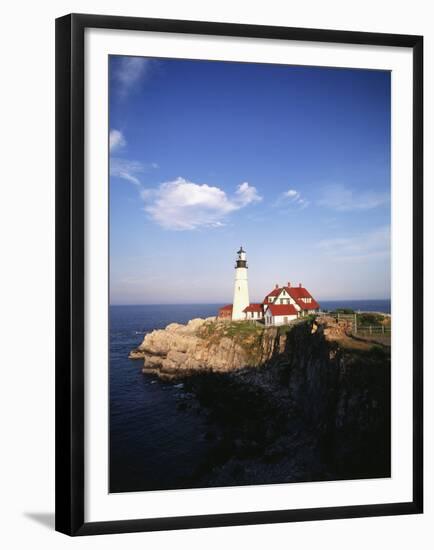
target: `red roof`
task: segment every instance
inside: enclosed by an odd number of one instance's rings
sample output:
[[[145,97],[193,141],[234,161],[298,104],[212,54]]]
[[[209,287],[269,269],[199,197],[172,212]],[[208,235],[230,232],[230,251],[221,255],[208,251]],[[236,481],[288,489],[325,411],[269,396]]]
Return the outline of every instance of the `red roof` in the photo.
[[[263,304],[268,303],[268,298],[272,296],[277,296],[282,290],[282,288],[275,288],[274,290],[269,293],[268,293],[264,299]]]
[[[288,304],[270,304],[269,309],[272,315],[275,316],[284,316],[297,315],[297,311],[294,305]]]
[[[298,286],[299,287],[286,286],[279,288],[273,289],[264,299],[263,304],[269,304],[268,299],[270,297],[279,295],[284,288],[291,298],[296,301],[297,305],[304,310],[310,310],[319,309],[319,305],[313,298],[306,288]],[[311,302],[307,303],[302,300],[302,298],[311,298]]]
[[[233,305],[231,304],[227,305],[226,305],[220,308],[219,307],[219,311],[226,310],[231,310],[233,309]]]
[[[300,298],[306,298],[311,297],[310,293],[303,287],[287,287],[286,285],[285,289],[290,295],[292,297],[295,299]]]
[[[286,291],[297,303],[301,309],[305,310],[309,310],[318,309],[319,305],[313,298],[309,292],[303,287],[284,287]],[[302,298],[311,298],[311,302],[307,303],[302,300]]]
[[[246,307],[243,311],[246,312],[262,312],[263,307],[262,304],[257,303],[253,303]]]

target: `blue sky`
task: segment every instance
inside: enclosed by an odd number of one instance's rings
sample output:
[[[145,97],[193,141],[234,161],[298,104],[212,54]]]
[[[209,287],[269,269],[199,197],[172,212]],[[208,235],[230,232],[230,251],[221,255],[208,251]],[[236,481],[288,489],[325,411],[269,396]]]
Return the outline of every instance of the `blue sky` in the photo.
[[[110,57],[110,299],[112,304],[219,303],[232,301],[235,253],[241,243],[248,253],[250,301],[260,300],[277,283],[303,283],[317,299],[381,299],[390,297],[390,72],[377,71],[131,57]]]

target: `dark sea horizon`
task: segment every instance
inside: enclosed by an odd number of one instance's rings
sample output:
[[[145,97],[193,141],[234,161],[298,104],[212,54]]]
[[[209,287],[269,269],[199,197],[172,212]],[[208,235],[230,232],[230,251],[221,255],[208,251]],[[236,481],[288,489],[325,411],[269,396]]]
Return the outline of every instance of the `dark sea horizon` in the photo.
[[[193,399],[184,388],[183,382],[164,382],[154,375],[142,373],[142,360],[128,360],[128,353],[141,343],[145,334],[153,330],[163,328],[172,322],[185,323],[194,318],[215,316],[220,304],[180,304],[176,305],[110,305],[110,492],[157,490],[178,488],[200,467],[212,444],[206,438],[206,419],[193,408],[183,406]],[[356,310],[390,313],[390,300],[338,300],[320,302],[321,309],[350,308]]]
[[[353,309],[356,311],[375,311],[385,313],[391,313],[391,299],[337,299],[335,300],[318,300],[321,310],[332,310],[338,308],[348,308]],[[177,308],[181,307],[190,308],[215,308],[215,312],[221,307],[230,302],[196,303],[166,304],[110,304],[110,307],[161,307],[165,308],[169,307],[173,307]]]

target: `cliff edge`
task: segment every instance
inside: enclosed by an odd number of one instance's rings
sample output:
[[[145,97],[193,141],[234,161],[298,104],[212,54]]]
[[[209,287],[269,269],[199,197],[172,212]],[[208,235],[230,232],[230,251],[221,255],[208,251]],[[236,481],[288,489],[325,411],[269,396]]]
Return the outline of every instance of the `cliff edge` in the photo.
[[[129,354],[129,359],[140,359],[144,361],[143,371],[156,374],[162,378],[170,379],[204,372],[225,373],[249,367],[258,367],[280,357],[288,351],[287,346],[289,335],[296,329],[301,330],[310,336],[310,342],[306,342],[306,347],[320,339],[329,343],[331,355],[335,353],[337,347],[344,349],[369,349],[373,343],[351,337],[348,322],[338,322],[329,316],[303,319],[286,326],[276,327],[266,327],[260,324],[248,322],[234,322],[220,321],[213,318],[191,320],[185,325],[174,323],[168,325],[165,329],[155,330],[147,334],[141,344]]]
[[[129,357],[144,360],[143,371],[153,373],[164,379],[182,378],[186,395],[193,396],[179,406],[194,407],[193,403],[200,403],[199,412],[208,414],[209,430],[205,437],[216,442],[203,468],[188,481],[188,487],[240,485],[254,483],[259,479],[264,483],[381,477],[390,477],[390,347],[352,336],[350,324],[325,316],[302,319],[287,326],[269,328],[246,322],[231,323],[212,319],[194,319],[186,325],[173,324],[147,334],[141,344]]]
[[[147,334],[139,347],[130,352],[129,359],[143,359],[144,363],[143,371],[156,374],[162,378],[184,377],[193,374],[207,372],[221,373],[234,371],[247,367],[257,367],[270,360],[275,353],[283,350],[286,339],[286,331],[279,328],[268,328],[248,322],[233,322],[219,321],[214,318],[190,320],[186,325],[173,323],[161,330],[155,330]]]

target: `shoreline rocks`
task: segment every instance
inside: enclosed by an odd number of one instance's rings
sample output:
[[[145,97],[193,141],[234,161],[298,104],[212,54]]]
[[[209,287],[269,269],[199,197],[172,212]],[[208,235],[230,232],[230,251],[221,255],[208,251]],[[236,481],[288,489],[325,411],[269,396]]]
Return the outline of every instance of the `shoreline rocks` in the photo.
[[[194,395],[202,415],[206,413],[210,436],[216,441],[204,466],[189,483],[189,487],[240,485],[255,483],[257,479],[267,482],[307,481],[372,477],[388,477],[390,473],[390,347],[354,340],[348,323],[327,316],[298,320],[289,326],[266,327],[250,323],[221,321],[213,319],[195,319],[184,325],[174,324],[146,335],[139,347],[131,352],[130,357],[143,360],[143,372],[155,374],[164,379],[171,380],[182,378],[187,392]]]
[[[303,328],[305,352],[309,356],[309,348],[320,340],[328,342],[330,356],[335,355],[337,347],[369,350],[373,343],[361,341],[351,335],[351,323],[326,316],[319,316],[314,319],[310,318],[300,319],[286,326],[270,327],[247,321],[232,322],[219,320],[214,317],[203,319],[198,318],[190,320],[187,324],[170,323],[166,328],[155,330],[145,335],[141,344],[128,355],[130,359],[143,360],[143,372],[157,374],[160,378],[170,379],[184,377],[199,373],[226,373],[252,367],[258,367],[272,361],[279,362],[288,351],[287,340],[296,327]]]
[[[244,324],[237,324],[218,321],[213,318],[191,320],[185,325],[174,323],[168,325],[165,329],[155,330],[147,334],[140,346],[129,353],[129,359],[144,359],[143,371],[157,374],[163,378],[170,378],[186,376],[198,372],[226,372],[239,369],[251,364],[257,366],[259,360],[254,360],[251,351],[256,348],[258,335],[265,330],[261,327]]]

